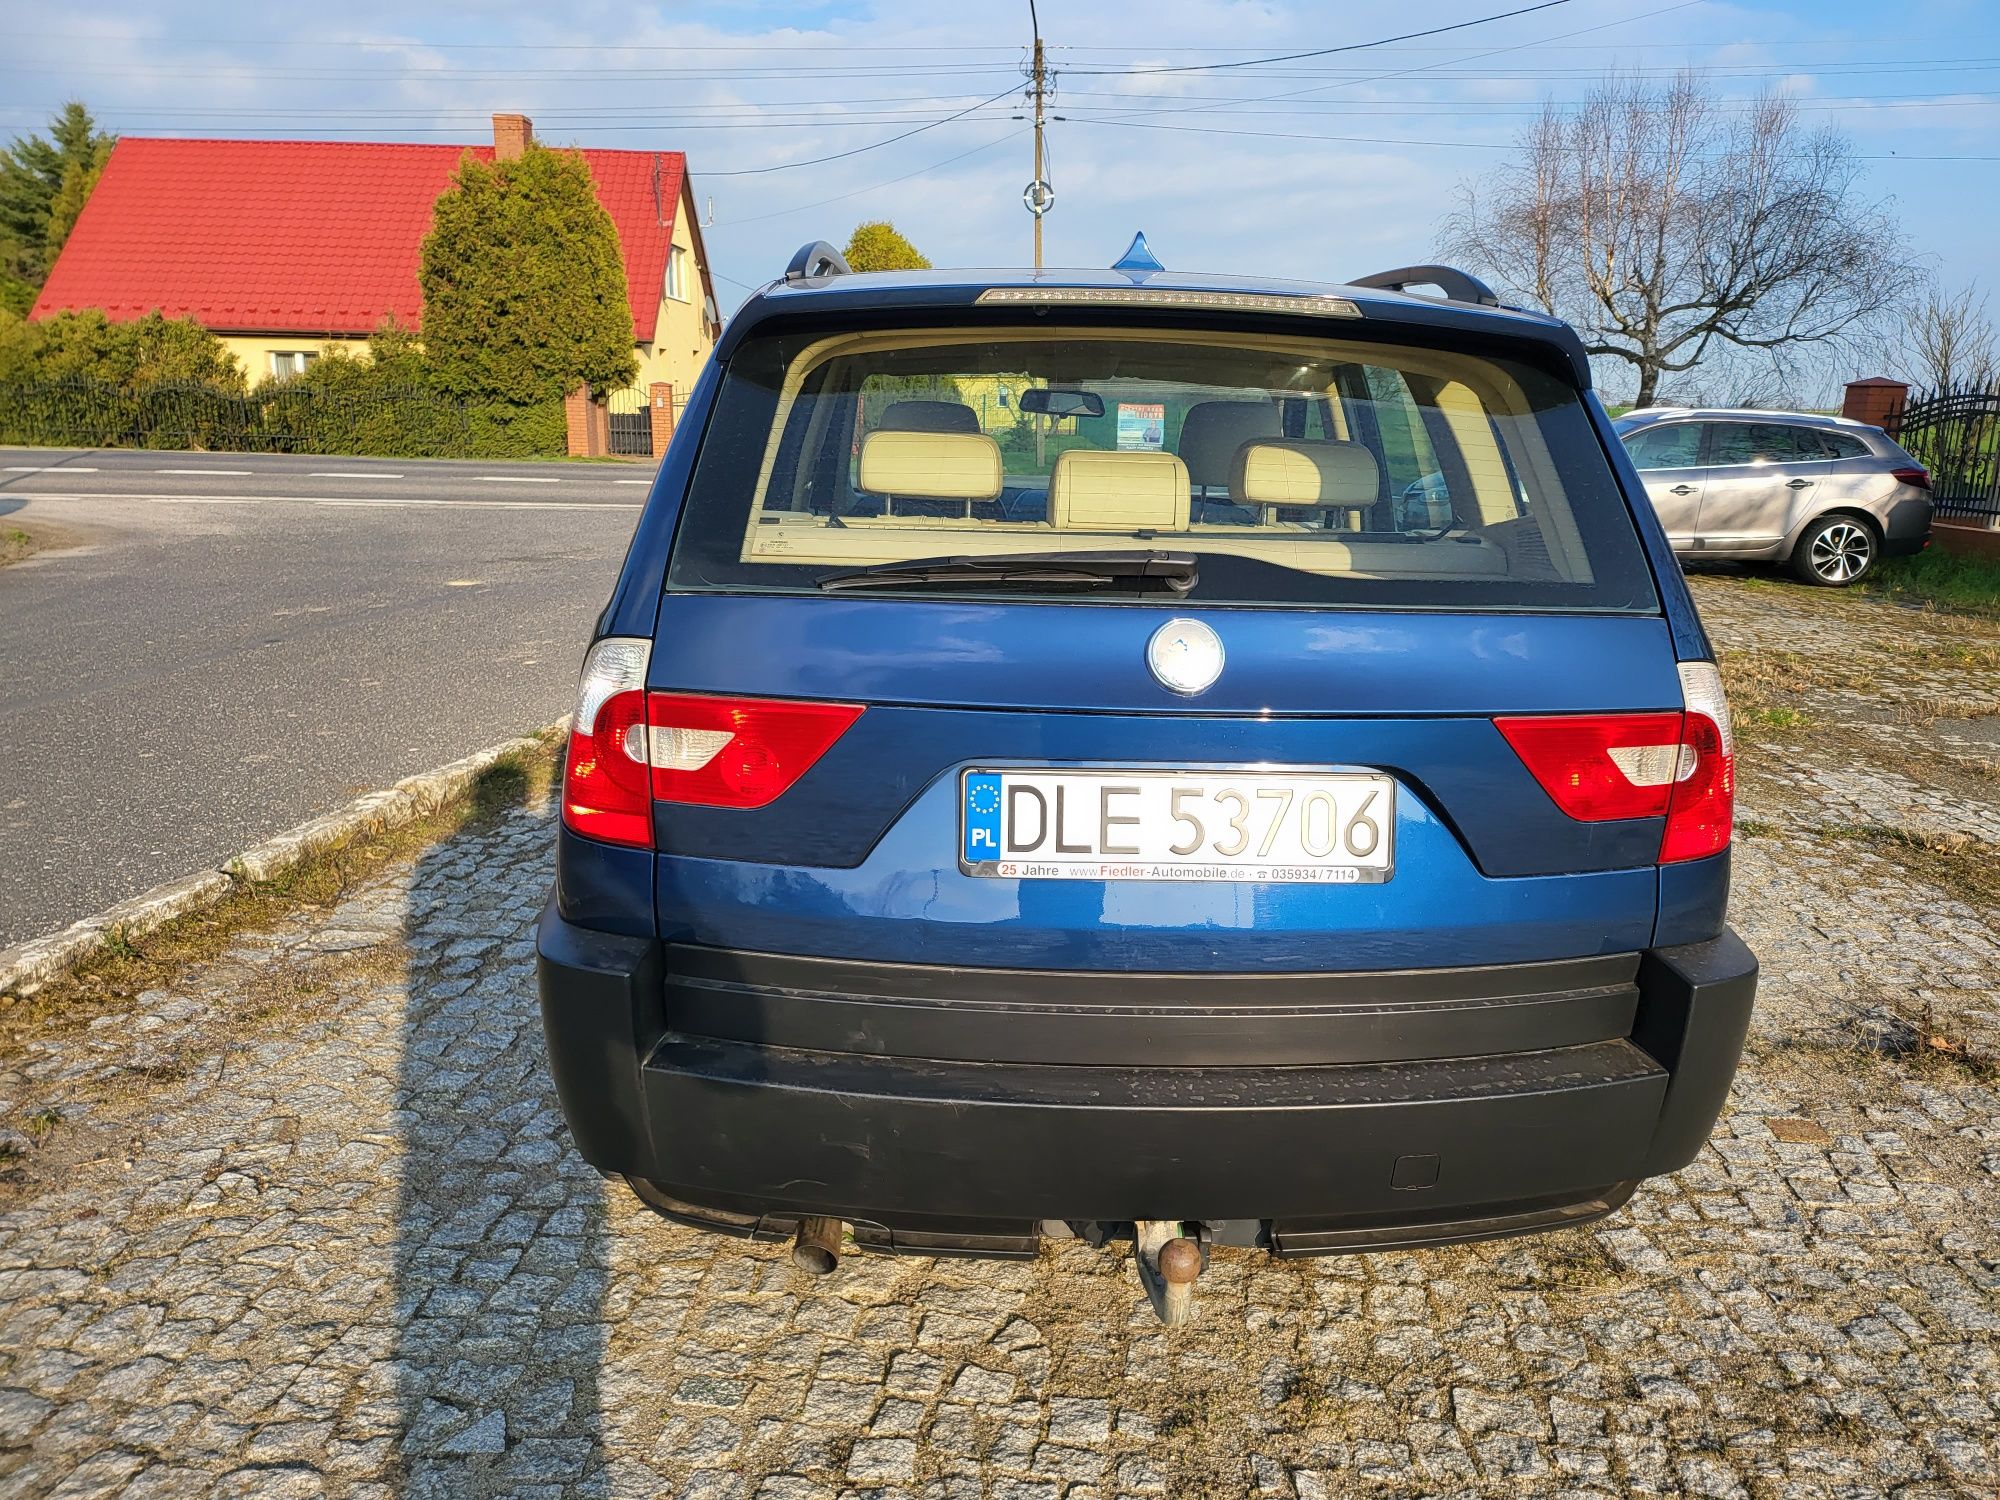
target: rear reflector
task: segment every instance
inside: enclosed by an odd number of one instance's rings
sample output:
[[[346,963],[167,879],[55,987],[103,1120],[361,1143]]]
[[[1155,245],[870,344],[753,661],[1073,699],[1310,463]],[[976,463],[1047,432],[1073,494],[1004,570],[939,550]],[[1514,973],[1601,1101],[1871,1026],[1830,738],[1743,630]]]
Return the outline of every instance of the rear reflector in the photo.
[[[645,680],[651,644],[643,639],[608,637],[593,644],[585,662],[572,721],[564,770],[562,818],[568,828],[587,837],[627,846],[648,847],[652,844],[651,800],[644,744]]]
[[[656,692],[647,696],[646,717],[649,724],[652,796],[660,801],[748,809],[766,806],[787,791],[863,713],[862,705],[742,698]]]
[[[1584,822],[1664,816],[1665,824],[1659,861],[1666,864],[1719,853],[1729,845],[1733,818],[1734,765],[1728,710],[1717,668],[1710,662],[1680,664],[1684,712],[1544,716],[1495,719],[1497,727],[1542,788],[1565,814]]]

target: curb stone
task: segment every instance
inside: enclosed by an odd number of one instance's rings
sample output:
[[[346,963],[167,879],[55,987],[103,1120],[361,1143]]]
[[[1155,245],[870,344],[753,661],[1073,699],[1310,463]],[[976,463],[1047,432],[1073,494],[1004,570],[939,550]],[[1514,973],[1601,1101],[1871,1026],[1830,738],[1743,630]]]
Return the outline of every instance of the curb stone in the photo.
[[[495,744],[441,767],[403,779],[388,789],[367,793],[335,811],[300,824],[234,856],[217,869],[203,870],[158,886],[57,931],[0,950],[0,996],[28,995],[81,964],[106,946],[114,934],[127,937],[141,936],[178,917],[216,905],[240,885],[269,881],[293,869],[320,852],[350,838],[399,828],[442,810],[468,790],[479,775],[506,756],[536,749],[566,726],[566,717],[541,732]]]

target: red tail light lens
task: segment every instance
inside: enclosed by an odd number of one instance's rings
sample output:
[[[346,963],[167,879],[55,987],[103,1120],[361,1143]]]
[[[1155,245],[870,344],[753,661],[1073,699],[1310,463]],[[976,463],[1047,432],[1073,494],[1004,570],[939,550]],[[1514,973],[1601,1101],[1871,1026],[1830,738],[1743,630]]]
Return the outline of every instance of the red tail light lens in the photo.
[[[651,847],[652,840],[651,804],[646,757],[644,686],[650,646],[642,639],[610,637],[595,643],[585,661],[565,759],[562,810],[563,822],[575,833],[626,846]]]
[[[1663,816],[1667,811],[1681,750],[1682,714],[1668,712],[1645,714],[1579,715],[1496,719],[1496,726],[1557,806],[1574,819],[1593,821]]]
[[[1678,862],[1718,853],[1729,845],[1733,821],[1734,763],[1728,710],[1717,669],[1709,662],[1680,664],[1684,712],[1497,718],[1496,726],[1543,789],[1566,814],[1583,822],[1665,816],[1660,863]]]
[[[652,796],[660,801],[748,809],[763,807],[777,799],[814,765],[864,711],[861,705],[655,693],[647,696]]]
[[[1907,485],[1929,491],[1932,487],[1931,475],[1925,468],[1919,466],[1899,467],[1892,471],[1895,479]]]

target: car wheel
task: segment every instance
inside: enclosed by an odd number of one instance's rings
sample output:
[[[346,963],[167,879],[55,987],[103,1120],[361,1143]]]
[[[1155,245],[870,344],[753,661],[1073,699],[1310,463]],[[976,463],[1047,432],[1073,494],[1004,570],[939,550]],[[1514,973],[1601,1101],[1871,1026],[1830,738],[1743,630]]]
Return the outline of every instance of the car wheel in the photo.
[[[1790,561],[1794,572],[1804,581],[1817,586],[1844,587],[1856,583],[1872,570],[1879,554],[1879,543],[1872,529],[1864,522],[1846,515],[1830,515],[1811,524],[1799,540]]]

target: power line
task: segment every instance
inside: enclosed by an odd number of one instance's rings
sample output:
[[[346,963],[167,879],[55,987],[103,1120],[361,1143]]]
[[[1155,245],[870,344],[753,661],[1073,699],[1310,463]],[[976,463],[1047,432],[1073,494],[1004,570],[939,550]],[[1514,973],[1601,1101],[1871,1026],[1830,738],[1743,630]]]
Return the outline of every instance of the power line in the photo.
[[[1018,69],[989,66],[967,69],[914,65],[890,69],[759,69],[733,73],[711,69],[457,69],[448,67],[389,70],[296,69],[259,71],[259,79],[300,82],[561,83],[599,90],[605,82],[787,82],[982,77],[1018,73]],[[1835,77],[1886,72],[1987,72],[2000,65],[2000,56],[1981,57],[1870,59],[1847,62],[1805,62],[1713,63],[1694,69],[1713,77]],[[1431,63],[1381,74],[1357,68],[1304,68],[1261,76],[1279,78],[1328,78],[1341,82],[1365,82],[1420,73],[1461,82],[1501,82],[1600,77],[1604,69],[1596,65],[1556,66],[1466,72],[1453,70],[1448,63]],[[200,67],[185,61],[177,63],[83,67],[66,64],[43,66],[0,66],[0,72],[25,77],[113,76],[152,79],[202,79],[230,74],[229,66]],[[1577,36],[1709,2],[1705,0],[1684,0],[1677,5],[1558,35]],[[1618,71],[1631,77],[1671,77],[1687,69],[1676,67],[1624,67]],[[1548,44],[1540,39],[1467,55],[1454,61],[1471,61]],[[1148,70],[1069,70],[1064,76],[1145,77]]]
[[[733,228],[783,217],[860,196],[919,177],[992,149],[1026,133],[1025,129],[1010,131],[982,145],[903,175],[828,198],[746,218],[728,221],[712,226],[719,228]]]
[[[536,109],[542,124],[578,121],[622,122],[589,126],[594,129],[673,128],[740,128],[761,128],[795,121],[804,124],[893,124],[958,102],[966,96],[899,96],[881,100],[732,101],[723,103]],[[464,126],[430,126],[424,123],[445,118],[484,125],[491,111],[483,107],[303,109],[274,106],[258,108],[214,108],[189,117],[177,109],[106,110],[105,121],[314,120],[364,120],[384,126],[413,122],[408,128],[460,129]],[[1471,106],[1446,99],[1304,99],[1286,95],[1296,101],[1284,110],[1234,109],[1240,115],[1297,113],[1315,117],[1343,114],[1382,116],[1417,115],[1528,117],[1540,114],[1544,102],[1567,108],[1583,101],[1568,99]],[[2000,101],[1997,93],[1959,89],[1921,94],[1786,96],[1801,109],[1990,107]],[[1112,104],[1078,106],[1119,116],[1188,113],[1185,104],[1200,102],[1237,106],[1264,102],[1254,95],[1163,95],[1117,91],[1071,90],[1068,98],[1134,101],[1149,107],[1129,109]],[[58,104],[0,106],[0,117],[39,119],[56,112]],[[1715,100],[1720,108],[1754,107],[1748,96]],[[859,108],[880,102],[925,104],[922,109]]]
[[[1472,28],[1568,4],[1571,0],[1541,0],[1535,4],[1473,19],[1366,42],[1232,61],[1111,70],[1065,69],[1072,76],[1102,76],[1106,74],[1150,75],[1231,70],[1381,48],[1395,43]]]
[[[293,37],[227,37],[173,37],[184,45],[384,50],[401,48],[437,51],[634,52],[705,53],[789,51],[834,52],[989,53],[1018,54],[1018,46],[1002,44],[844,44],[807,40],[788,43],[759,40],[740,44],[657,43],[653,44],[616,43],[468,42],[436,41],[402,37],[320,39]],[[107,39],[101,34],[84,34],[12,31],[7,34],[17,39],[100,45]],[[133,37],[134,42],[164,40],[159,37]]]
[[[1013,44],[845,44],[813,39],[785,42],[760,39],[741,43],[627,43],[466,42],[400,37],[351,38],[233,37],[174,37],[182,45],[306,49],[481,51],[657,53],[765,53],[776,52],[851,53],[1019,54]],[[1897,33],[1880,36],[1795,37],[1733,41],[1717,46],[1869,46],[1887,42],[1955,41],[1959,38],[1917,37]],[[107,40],[101,33],[9,32],[11,39],[101,45]],[[1255,47],[1200,45],[1147,47],[1143,56],[1193,52],[1211,55],[1261,50]],[[1071,54],[1100,53],[1138,54],[1128,45],[1050,43],[1049,51]],[[1684,41],[1636,41],[1624,45],[1634,49],[1686,49]],[[1436,51],[1456,49],[1411,47],[1395,50]],[[137,42],[164,40],[159,37],[133,37]],[[1389,51],[1389,43],[1378,43],[1377,48]]]
[[[1358,136],[1258,130],[1233,130],[1222,127],[1184,126],[1132,120],[1078,119],[1079,124],[1256,138],[1365,144],[1512,151],[1518,149],[1514,143],[1464,140],[1439,140]],[[2000,155],[1925,155],[1889,152],[1885,153],[1857,154],[1855,159],[1942,162],[2000,162]]]
[[[1251,99],[1223,100],[1197,107],[1187,113],[1211,112],[1244,103],[1275,103],[1371,82],[1384,82],[1421,74],[1439,76],[1439,71],[1457,63],[1472,62],[1531,49],[1547,43],[1595,33],[1692,6],[1702,0],[1677,0],[1657,10],[1623,17],[1593,26],[1462,56],[1440,63],[1419,64],[1358,79],[1271,94]]]
[[[871,144],[813,159],[778,164],[756,168],[702,172],[705,178],[757,175],[836,161],[895,144],[965,117],[1016,92],[1016,86],[1011,86],[987,99],[939,119]]]

